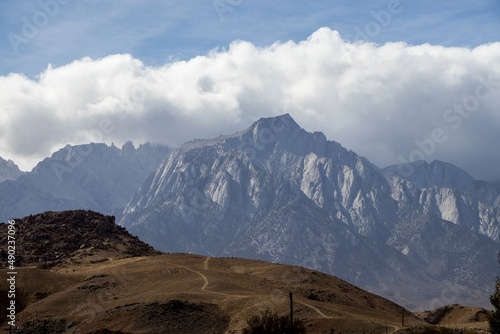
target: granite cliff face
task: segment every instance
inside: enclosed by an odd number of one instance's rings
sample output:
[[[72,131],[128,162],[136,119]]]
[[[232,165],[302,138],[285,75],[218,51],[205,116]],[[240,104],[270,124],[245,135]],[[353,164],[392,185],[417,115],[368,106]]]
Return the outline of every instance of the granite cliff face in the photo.
[[[500,213],[500,190],[496,185],[483,181],[474,180],[469,174],[454,165],[439,161],[434,161],[430,163],[420,161],[409,165],[395,166],[388,167],[383,170],[393,189],[392,197],[410,206],[415,207],[420,211],[443,219],[485,235],[496,241],[500,241],[499,231]],[[412,172],[407,175],[399,171],[403,170]]]
[[[412,307],[434,308],[443,301],[442,295],[452,291],[454,301],[484,305],[495,277],[499,198],[498,189],[491,184],[476,181],[454,166],[442,163],[415,163],[413,175],[398,173],[398,166],[381,169],[333,141],[328,141],[322,133],[307,133],[288,114],[273,118],[261,119],[242,132],[209,140],[199,140],[190,142],[171,152],[155,173],[150,175],[126,207],[121,224],[145,241],[164,251],[189,252],[210,255],[240,256],[303,265],[336,275],[350,282]]]

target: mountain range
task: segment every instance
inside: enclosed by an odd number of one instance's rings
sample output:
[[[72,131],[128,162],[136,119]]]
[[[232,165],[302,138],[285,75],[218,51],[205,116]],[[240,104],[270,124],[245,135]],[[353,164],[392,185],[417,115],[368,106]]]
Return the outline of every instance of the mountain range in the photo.
[[[106,214],[113,214],[119,219],[123,210],[133,193],[137,190],[148,174],[155,170],[170,150],[166,147],[147,143],[135,148],[131,142],[127,142],[121,149],[113,145],[109,146],[102,144],[89,144],[72,146],[68,145],[37,164],[31,172],[20,175],[14,179],[5,181],[0,183],[0,222],[15,218],[46,211],[58,211],[76,209],[90,209]]]
[[[499,249],[500,185],[476,180],[458,167],[439,161],[428,163],[423,161],[381,168],[318,132],[311,133],[304,130],[288,114],[276,117],[260,119],[244,131],[208,140],[194,140],[172,151],[162,146],[148,144],[135,149],[130,142],[120,149],[102,144],[68,146],[40,163],[33,171],[0,183],[0,219],[5,220],[48,210],[89,209],[115,215],[120,225],[160,251],[193,253],[209,256],[235,256],[303,266],[328,273],[399,303],[409,309],[435,309],[451,302],[489,307],[488,297],[494,286],[497,268],[496,256]]]
[[[310,133],[304,130],[288,115],[261,119],[242,132],[209,140],[192,141],[171,152],[155,173],[150,176],[132,198],[125,210],[120,224],[159,250],[173,252],[187,252],[217,256],[236,256],[304,266],[332,274],[371,291],[396,301],[411,309],[422,308],[457,301],[485,306],[495,278],[500,198],[498,188],[491,184],[473,180],[467,173],[452,165],[436,161],[430,164],[420,161],[407,166],[393,166],[382,169],[318,132]],[[413,173],[402,173],[411,167]]]

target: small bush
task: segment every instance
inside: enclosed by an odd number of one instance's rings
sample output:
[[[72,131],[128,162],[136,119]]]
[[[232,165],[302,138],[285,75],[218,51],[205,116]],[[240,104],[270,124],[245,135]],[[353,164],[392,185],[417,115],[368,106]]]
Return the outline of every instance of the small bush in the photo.
[[[495,288],[493,293],[490,297],[490,302],[494,307],[494,311],[488,316],[490,331],[493,334],[500,334],[500,277],[496,277]],[[500,263],[500,252],[497,257],[498,262]]]
[[[263,312],[262,311],[260,316],[255,315],[251,317],[247,320],[248,327],[243,330],[243,334],[290,334],[290,322],[288,316],[278,316],[277,313],[273,313],[269,310],[267,310]],[[299,320],[294,319],[293,334],[305,334],[306,332],[303,322]]]

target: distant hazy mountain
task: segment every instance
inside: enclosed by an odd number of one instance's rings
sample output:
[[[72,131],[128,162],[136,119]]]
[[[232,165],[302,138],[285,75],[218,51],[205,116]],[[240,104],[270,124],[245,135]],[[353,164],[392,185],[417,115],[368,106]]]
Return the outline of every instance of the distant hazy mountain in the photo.
[[[10,160],[6,160],[0,157],[0,183],[7,180],[14,180],[16,179],[23,174],[23,173],[14,162]]]
[[[485,305],[495,277],[499,218],[498,211],[500,198],[497,187],[487,183],[474,181],[468,174],[451,165],[437,162],[431,164],[415,163],[412,174],[398,172],[402,167],[393,166],[383,170],[337,143],[326,139],[322,133],[307,133],[288,114],[280,117],[261,119],[242,132],[209,140],[195,140],[170,153],[155,173],[150,175],[133,197],[125,210],[121,224],[156,248],[164,251],[187,252],[220,256],[237,256],[303,265],[336,275],[350,282],[394,300],[410,308],[434,308],[454,302]]]
[[[129,141],[121,149],[103,144],[92,144],[73,146],[67,146],[41,162],[29,173],[24,174],[15,180],[0,183],[0,220],[4,221],[14,218],[51,210],[55,211],[77,209],[89,209],[101,212],[105,214],[113,214],[120,218],[123,209],[134,192],[146,178],[148,174],[155,170],[168,153],[169,149],[158,145],[146,144],[140,146],[136,149]]]

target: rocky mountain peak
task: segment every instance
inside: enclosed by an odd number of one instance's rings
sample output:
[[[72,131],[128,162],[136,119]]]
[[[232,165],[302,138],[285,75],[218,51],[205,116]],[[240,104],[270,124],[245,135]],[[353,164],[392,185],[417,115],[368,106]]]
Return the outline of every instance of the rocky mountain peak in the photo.
[[[262,118],[252,124],[249,128],[231,135],[224,135],[213,139],[201,140],[200,139],[189,142],[181,146],[178,151],[184,152],[195,149],[211,146],[226,150],[235,150],[243,152],[252,160],[259,157],[266,159],[275,151],[287,151],[299,155],[308,154],[311,150],[318,155],[325,156],[327,149],[337,148],[341,148],[341,145],[332,141],[328,141],[323,133],[319,132],[310,133],[299,126],[289,114],[285,114],[274,117]]]
[[[136,150],[132,141],[127,141],[122,147],[122,152],[126,155],[130,155],[134,153],[135,153]]]
[[[279,116],[267,118],[261,118],[243,133],[251,134],[253,142],[257,144],[271,144],[277,142],[290,149],[295,148],[305,152],[307,150],[313,148],[317,144],[325,144],[327,141],[326,136],[320,132],[311,133],[301,128],[289,114],[285,114]]]
[[[14,180],[16,179],[23,174],[23,173],[15,163],[11,160],[6,160],[0,157],[0,183],[7,180]]]
[[[265,132],[269,131],[275,133],[279,133],[283,132],[292,133],[294,132],[298,134],[302,131],[304,131],[295,121],[289,114],[283,114],[283,115],[272,117],[262,118],[253,123],[247,130],[242,132],[250,133],[254,136],[258,136],[259,132]]]

